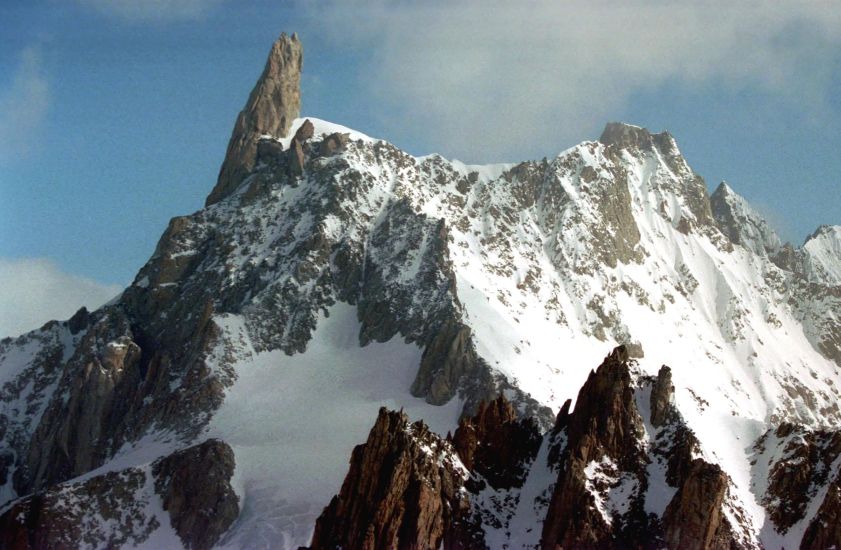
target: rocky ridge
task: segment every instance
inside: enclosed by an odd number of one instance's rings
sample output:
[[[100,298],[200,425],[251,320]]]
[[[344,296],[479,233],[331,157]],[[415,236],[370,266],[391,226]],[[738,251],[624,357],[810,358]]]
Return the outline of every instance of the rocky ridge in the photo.
[[[759,543],[734,520],[743,512],[729,491],[731,480],[719,467],[702,459],[700,444],[674,407],[668,367],[663,366],[657,378],[640,377],[623,346],[614,350],[581,388],[573,411],[568,402],[561,411],[552,430],[541,435],[533,422],[516,420],[512,407],[503,397],[481,407],[478,415],[463,421],[451,439],[432,435],[421,421],[410,425],[405,414],[382,410],[367,442],[355,449],[341,492],[335,497],[317,521],[311,548],[478,548],[527,547],[542,548],[759,548]],[[477,460],[476,449],[485,449],[482,461]],[[550,474],[532,477],[541,468]],[[525,439],[510,436],[511,432],[524,434]]]
[[[832,518],[836,464],[812,468],[804,478],[764,486],[761,480],[788,443],[765,435],[789,424],[804,432],[832,432],[838,421],[841,297],[838,227],[823,226],[801,247],[777,244],[766,223],[729,188],[708,196],[705,182],[688,166],[672,136],[621,123],[609,123],[599,140],[582,142],[551,159],[508,165],[470,166],[435,155],[417,158],[384,141],[315,118],[299,119],[300,41],[282,35],[235,128],[224,164],[204,210],[171,220],[152,257],[119,299],[101,308],[0,343],[0,494],[7,507],[85,480],[100,468],[127,473],[215,436],[229,443],[241,480],[235,488],[251,505],[220,539],[225,546],[252,546],[263,533],[282,533],[288,547],[307,542],[312,523],[341,481],[343,462],[382,404],[401,405],[444,431],[462,433],[449,445],[459,447],[476,478],[470,516],[491,543],[535,539],[535,509],[565,509],[564,495],[619,483],[637,497],[651,474],[638,460],[621,461],[617,448],[660,465],[673,440],[641,439],[635,409],[645,425],[648,412],[627,400],[628,390],[608,394],[614,412],[605,429],[623,437],[607,439],[599,427],[554,430],[556,445],[542,444],[531,467],[519,470],[505,441],[531,441],[526,430],[495,437],[486,425],[533,417],[541,433],[553,427],[558,409],[569,421],[574,390],[592,385],[589,370],[607,347],[620,344],[639,362],[636,379],[659,380],[649,422],[669,426],[675,405],[683,420],[672,427],[680,453],[703,451],[703,464],[681,459],[665,485],[685,496],[667,509],[622,511],[614,524],[610,502],[578,524],[552,526],[547,540],[631,541],[654,512],[664,541],[681,542],[664,525],[691,516],[696,493],[712,504],[694,528],[703,540],[790,546],[835,536],[821,522]],[[300,478],[309,456],[283,454],[303,440],[313,424],[274,404],[295,402],[296,385],[315,378],[334,385],[339,371],[352,414],[320,425],[321,440],[333,442],[310,486],[296,492],[281,480]],[[377,390],[354,386],[353,372],[341,371],[345,363],[359,369],[381,361],[394,384]],[[807,499],[783,509],[774,500],[785,487],[807,485]],[[172,517],[147,533],[124,527],[142,545],[179,521]],[[544,504],[514,513],[510,508],[523,490]],[[562,473],[563,494],[556,497],[540,479]],[[247,406],[263,388],[271,392],[264,412]],[[134,485],[139,508],[151,506],[148,485]],[[248,441],[242,435],[252,420],[265,432]],[[512,407],[487,407],[502,392]],[[199,535],[178,527],[187,546]],[[766,462],[753,462],[761,441]],[[225,470],[226,453],[210,454]],[[262,451],[278,461],[266,469]],[[225,519],[235,515],[227,504],[219,512]],[[323,406],[311,414],[331,419]],[[311,400],[328,391],[315,387]]]

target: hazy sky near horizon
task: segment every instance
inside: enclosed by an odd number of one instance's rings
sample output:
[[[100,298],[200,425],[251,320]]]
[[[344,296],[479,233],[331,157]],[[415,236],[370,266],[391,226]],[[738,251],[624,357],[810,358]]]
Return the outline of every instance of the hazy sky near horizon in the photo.
[[[0,303],[0,318],[21,317],[17,324],[0,324],[0,336],[24,330],[38,319],[62,316],[77,303],[96,306],[129,282],[151,253],[169,218],[199,210],[215,181],[236,116],[258,76],[272,42],[281,31],[298,32],[304,45],[303,114],[333,121],[390,141],[413,154],[439,153],[471,163],[508,162],[552,156],[583,140],[597,138],[606,121],[619,120],[673,133],[691,166],[713,187],[724,178],[768,217],[784,238],[798,244],[821,223],[841,224],[841,1],[725,3],[650,2],[286,2],[215,0],[5,0],[0,3]]]

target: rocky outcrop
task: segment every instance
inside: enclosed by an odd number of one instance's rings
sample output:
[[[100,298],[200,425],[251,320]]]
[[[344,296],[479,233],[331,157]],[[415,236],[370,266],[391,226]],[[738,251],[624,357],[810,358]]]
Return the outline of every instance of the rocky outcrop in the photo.
[[[127,393],[141,383],[140,372],[141,350],[134,340],[128,318],[115,312],[109,316],[101,316],[90,326],[79,344],[79,349],[64,370],[58,384],[66,393],[66,399],[53,399],[34,431],[25,462],[15,471],[15,486],[21,494],[66,480],[86,472],[99,465],[110,450],[108,440],[114,437],[118,421],[124,414],[130,403]]]
[[[663,365],[659,371],[656,379],[652,387],[650,405],[651,423],[653,427],[658,428],[664,425],[669,420],[673,413],[673,400],[675,388],[672,382],[672,376],[670,367]]]
[[[366,443],[354,449],[350,470],[339,494],[331,502],[317,522],[312,548],[454,548],[485,547],[485,536],[510,530],[514,516],[532,507],[542,528],[540,546],[547,549],[572,548],[656,547],[706,549],[751,545],[734,533],[724,511],[739,512],[728,500],[730,480],[720,467],[696,457],[699,444],[674,407],[670,368],[663,366],[657,378],[632,376],[627,350],[621,345],[592,373],[580,391],[574,412],[567,403],[558,415],[556,426],[542,437],[534,420],[518,420],[516,411],[503,396],[480,405],[476,415],[462,419],[454,435],[443,441],[419,422],[410,426],[405,414],[381,411]],[[555,484],[527,491],[534,503],[521,502],[529,471],[543,466],[535,463],[540,447],[547,444],[548,466],[558,475]],[[669,489],[661,487],[649,497],[649,464],[657,461],[674,493],[660,517],[646,512],[646,498],[663,498]],[[637,407],[639,392],[650,397],[652,414],[657,416],[659,429],[646,444],[645,421]],[[513,545],[525,543],[513,537],[508,540]]]
[[[696,227],[711,236],[709,230],[714,224],[706,183],[703,179],[692,171],[683,158],[673,137],[667,132],[653,134],[644,128],[620,122],[607,123],[598,141],[609,147],[610,150],[617,152],[623,149],[631,151],[642,152],[655,150],[671,170],[681,178],[680,188],[675,190],[685,203],[687,211],[671,221],[680,232],[686,234]],[[668,215],[664,209],[662,215]]]
[[[307,140],[313,137],[314,131],[314,125],[307,119],[298,129],[290,143],[289,153],[289,164],[291,176],[299,176],[303,173],[308,149]]]
[[[755,461],[767,469],[767,488],[762,498],[762,502],[776,528],[783,534],[805,517],[809,506],[823,488],[827,488],[827,499],[832,495],[831,487],[837,468],[832,468],[841,454],[841,431],[815,430],[789,423],[784,423],[760,438],[755,447],[758,455]]]
[[[496,400],[481,403],[476,415],[462,419],[452,441],[458,455],[467,469],[479,475],[495,489],[505,489],[521,486],[528,471],[527,468],[537,453],[543,439],[533,418],[518,420],[517,414],[513,407],[501,394]]]
[[[369,549],[408,548],[485,548],[481,527],[483,512],[470,501],[487,488],[508,489],[522,486],[528,467],[534,459],[542,440],[533,420],[519,420],[512,406],[502,395],[491,402],[481,404],[476,415],[462,420],[454,436],[444,439],[434,434],[420,421],[410,425],[405,414],[381,409],[366,443],[354,449],[349,470],[339,494],[333,498],[317,521],[311,547],[315,549],[340,547]]]
[[[148,466],[131,468],[110,472],[81,481],[55,485],[14,502],[0,517],[0,549],[76,548],[81,546],[103,548],[115,548],[142,544],[165,521],[170,522],[187,549],[207,549],[214,545],[239,514],[238,499],[230,484],[234,468],[233,452],[228,445],[216,440],[209,440],[201,444],[169,455]],[[156,515],[153,503],[159,496],[169,517]]]
[[[718,227],[734,244],[741,245],[759,255],[773,257],[779,252],[782,246],[782,242],[777,234],[763,218],[740,196],[733,191],[725,182],[721,182],[710,198],[711,210]]]
[[[816,514],[806,529],[800,544],[801,550],[821,550],[829,548],[838,548],[841,544],[841,474],[839,472],[828,486],[823,500]]]
[[[238,116],[219,175],[216,185],[206,200],[206,205],[214,204],[232,192],[252,169],[256,158],[258,139],[264,135],[284,137],[288,134],[292,121],[300,115],[300,81],[302,66],[302,46],[295,33],[290,37],[283,33],[272,47],[263,73],[251,93],[245,107]]]
[[[459,323],[447,321],[423,352],[419,369],[411,388],[412,395],[425,397],[430,404],[441,405],[449,401],[456,393],[460,379],[467,372],[475,370],[477,361],[469,327]]]
[[[66,549],[83,547],[114,548],[137,545],[145,541],[160,524],[159,519],[148,512],[152,496],[147,489],[147,473],[140,469],[132,468],[95,477],[83,482],[57,486],[14,502],[0,517],[0,549],[19,550],[36,550],[48,548]]]
[[[351,458],[350,469],[338,495],[334,497],[317,521],[311,544],[312,549],[354,548],[362,549],[422,548],[452,547],[462,536],[457,524],[468,508],[467,498],[461,489],[468,474],[456,457],[450,444],[433,435],[423,423],[409,424],[407,415],[391,411],[382,408],[366,443],[355,448]]]
[[[319,145],[318,154],[321,157],[329,157],[341,153],[345,148],[349,140],[349,134],[345,133],[331,133],[333,134],[326,135]]]
[[[669,548],[695,550],[733,547],[733,535],[730,527],[723,514],[723,506],[728,486],[728,478],[719,466],[708,463],[700,459],[694,459],[691,464],[688,475],[667,507],[662,519],[664,530],[664,539]]]
[[[573,548],[656,547],[706,549],[743,545],[724,516],[729,480],[720,467],[695,457],[698,449],[697,439],[686,427],[672,401],[673,389],[670,368],[662,366],[657,377],[632,381],[627,350],[621,346],[614,350],[588,379],[579,393],[574,411],[565,406],[558,415],[553,437],[563,442],[550,453],[550,460],[556,465],[558,476],[544,523],[541,544],[544,549]],[[667,484],[676,489],[661,518],[646,512],[646,499],[663,497],[649,495],[649,465],[653,462],[664,469]],[[644,444],[645,432],[643,414],[637,407],[637,392],[643,392],[650,386],[648,419],[657,432]]]
[[[574,412],[568,413],[566,407],[558,416],[555,431],[564,433],[567,443],[557,460],[558,476],[543,527],[542,546],[547,549],[574,547],[595,547],[615,544],[618,530],[614,530],[611,518],[604,515],[595,499],[592,487],[593,470],[603,469],[602,477],[616,478],[626,476],[630,484],[639,488],[645,485],[645,459],[640,441],[644,431],[642,419],[636,407],[629,369],[627,351],[623,345],[611,352],[599,368],[591,373],[578,395]],[[644,523],[646,519],[643,513],[637,520]]]
[[[168,511],[171,518],[171,524],[187,548],[198,550],[211,548],[229,528],[239,515],[239,500],[230,483],[234,472],[235,463],[232,449],[224,442],[217,440],[208,440],[203,443],[168,456],[155,464],[153,470],[156,479],[155,488],[162,500],[164,510]]]

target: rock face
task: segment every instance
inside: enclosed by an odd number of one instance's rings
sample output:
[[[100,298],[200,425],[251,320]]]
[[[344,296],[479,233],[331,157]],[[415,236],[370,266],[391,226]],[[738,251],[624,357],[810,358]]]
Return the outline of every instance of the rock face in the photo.
[[[142,467],[133,467],[96,476],[80,482],[57,485],[14,502],[0,517],[0,549],[74,548],[84,545],[113,548],[142,544],[165,522],[172,525],[186,549],[207,549],[213,546],[239,514],[238,500],[230,484],[234,468],[233,452],[227,444],[214,440],[209,441],[172,454]],[[168,514],[158,515],[153,504],[159,497]]]
[[[735,244],[741,245],[760,255],[775,256],[781,249],[783,244],[778,235],[760,215],[740,196],[733,191],[726,183],[722,181],[710,198],[712,213],[720,229]]]
[[[663,366],[658,373],[658,376],[652,388],[650,405],[651,415],[651,423],[654,428],[659,428],[669,421],[674,408],[673,401],[675,388],[672,382],[672,375],[671,370],[668,366]]]
[[[431,435],[422,422],[409,426],[406,414],[381,411],[367,442],[353,451],[350,470],[341,489],[317,521],[311,548],[483,548],[487,547],[598,548],[669,548],[678,549],[751,548],[759,546],[749,533],[734,529],[729,519],[744,513],[729,495],[730,480],[720,467],[697,457],[698,443],[671,401],[671,373],[665,366],[656,379],[634,376],[625,347],[617,347],[581,388],[574,412],[567,403],[559,413],[555,427],[541,437],[535,422],[518,420],[511,404],[502,397],[480,405],[477,415],[462,420],[451,441]],[[636,407],[645,402],[660,418],[658,432],[649,434],[644,426],[653,422]],[[652,475],[661,469],[661,478]]]
[[[614,533],[613,520],[594,500],[592,479],[598,476],[609,478],[622,477],[624,483],[637,491],[645,485],[645,460],[641,442],[644,432],[642,419],[636,407],[630,374],[626,363],[628,359],[626,349],[620,346],[611,353],[597,371],[592,372],[579,393],[574,411],[570,413],[560,412],[554,431],[565,434],[567,443],[558,458],[558,477],[543,527],[542,544],[544,548],[553,549],[557,547],[594,547],[616,544],[619,533]],[[641,517],[632,517],[627,523],[646,523],[646,517],[637,510],[627,511]]]
[[[433,435],[423,423],[409,424],[407,415],[382,409],[366,443],[355,448],[351,460],[351,467],[339,493],[330,503],[317,521],[311,545],[312,549],[354,548],[367,549],[414,548],[438,548],[444,543],[448,548],[459,537],[457,524],[467,507],[467,500],[461,491],[467,472],[455,456],[450,444]]]
[[[452,440],[437,437],[421,422],[409,425],[407,415],[382,409],[366,443],[354,449],[350,469],[339,493],[330,503],[316,522],[311,548],[440,548],[484,548],[486,544],[481,527],[483,513],[481,506],[470,502],[488,486],[498,489],[522,486],[525,473],[542,442],[537,427],[533,420],[518,421],[510,403],[501,396],[492,402],[480,404],[478,415],[463,419]]]
[[[209,549],[216,543],[239,515],[239,500],[230,484],[234,471],[235,463],[233,451],[226,443],[216,440],[209,440],[201,444],[175,453],[157,462],[152,470],[157,480],[155,487],[163,502],[163,508],[170,513],[172,525],[188,549]]]
[[[816,550],[837,547],[841,541],[841,476],[837,476],[827,488],[826,495],[815,516],[807,528],[800,543],[800,549]]]
[[[723,508],[728,486],[728,478],[719,466],[707,463],[700,459],[694,459],[691,464],[688,474],[674,497],[666,509],[662,519],[665,528],[664,539],[669,548],[696,550],[715,548],[731,548],[738,545],[723,512]]]
[[[293,120],[298,117],[300,110],[300,79],[302,67],[302,46],[296,34],[289,37],[283,33],[272,47],[262,74],[250,95],[245,107],[238,116],[217,183],[207,199],[206,205],[215,204],[235,189],[253,168],[257,152],[257,143],[260,136],[268,135],[280,138],[287,136]]]
[[[532,418],[518,420],[516,412],[513,407],[501,394],[497,399],[480,405],[476,415],[462,419],[452,441],[458,455],[465,467],[485,480],[495,489],[506,489],[522,486],[528,471],[527,468],[531,460],[537,453],[542,441],[537,424]]]
[[[147,473],[139,469],[129,469],[95,477],[85,482],[54,487],[48,491],[29,496],[16,502],[0,516],[0,549],[35,550],[45,548],[76,548],[82,545],[103,546],[114,548],[142,543],[160,526],[160,519],[147,513],[152,496],[144,489],[147,485]]]

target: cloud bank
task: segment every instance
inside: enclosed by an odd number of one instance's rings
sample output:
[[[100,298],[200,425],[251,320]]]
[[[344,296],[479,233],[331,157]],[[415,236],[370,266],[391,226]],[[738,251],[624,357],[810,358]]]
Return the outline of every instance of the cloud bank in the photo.
[[[50,98],[49,83],[43,69],[41,52],[38,47],[29,47],[21,51],[19,65],[6,87],[0,89],[0,161],[6,161],[28,153],[37,138],[50,106]]]
[[[39,327],[51,319],[66,320],[82,306],[94,309],[116,296],[122,289],[115,285],[104,285],[92,280],[63,272],[51,261],[43,258],[21,259],[0,259],[0,338],[7,336],[14,336]]]
[[[392,118],[393,131],[407,125],[428,133],[423,138],[468,161],[513,160],[507,156],[536,151],[535,144],[570,145],[599,130],[609,117],[631,102],[635,94],[668,85],[684,85],[695,91],[705,86],[774,94],[802,104],[818,113],[828,102],[833,67],[838,63],[841,40],[841,9],[832,1],[727,3],[721,2],[595,2],[546,0],[516,3],[496,1],[416,4],[401,2],[334,4],[331,9],[311,5],[320,32],[341,44],[373,52],[360,80],[399,116]]]

